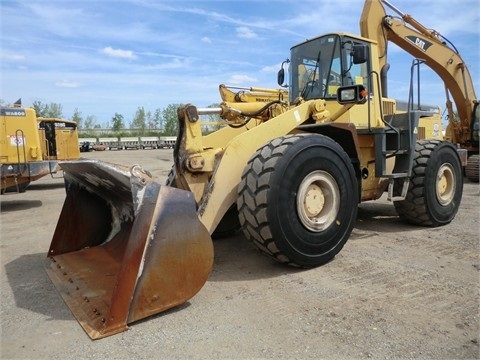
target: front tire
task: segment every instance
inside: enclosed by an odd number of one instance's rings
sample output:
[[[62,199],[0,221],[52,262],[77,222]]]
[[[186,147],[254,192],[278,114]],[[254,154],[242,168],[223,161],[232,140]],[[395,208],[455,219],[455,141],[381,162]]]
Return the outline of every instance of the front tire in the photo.
[[[408,191],[405,200],[394,202],[397,213],[403,219],[412,224],[435,227],[450,223],[457,213],[461,200],[463,188],[463,180],[461,163],[456,150],[452,144],[446,141],[432,140],[417,141],[411,177]]]
[[[353,166],[350,159],[341,146],[328,137],[313,134],[289,135],[275,139],[257,151],[249,161],[244,170],[239,186],[238,207],[240,224],[246,237],[262,252],[280,262],[301,267],[313,267],[321,265],[329,261],[341,250],[348,239],[353,228],[357,213],[358,197],[358,186]]]

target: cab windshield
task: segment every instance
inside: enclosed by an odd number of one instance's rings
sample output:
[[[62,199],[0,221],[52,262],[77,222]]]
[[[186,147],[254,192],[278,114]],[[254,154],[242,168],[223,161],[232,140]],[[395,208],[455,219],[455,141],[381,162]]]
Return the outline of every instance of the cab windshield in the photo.
[[[361,44],[358,40],[334,34],[322,36],[298,45],[291,49],[290,79],[290,101],[292,102],[299,96],[306,100],[320,98],[327,99],[331,98],[335,100],[338,87],[345,85],[362,84],[366,82],[367,72],[367,67],[366,63],[360,64],[353,64],[351,56],[354,44]]]

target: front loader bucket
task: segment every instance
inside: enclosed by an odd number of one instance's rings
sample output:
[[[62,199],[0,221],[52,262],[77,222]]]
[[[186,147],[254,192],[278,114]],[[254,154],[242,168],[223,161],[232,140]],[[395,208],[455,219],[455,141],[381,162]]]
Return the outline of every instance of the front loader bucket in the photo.
[[[67,194],[49,250],[46,267],[48,275],[72,312],[89,336],[94,340],[126,330],[127,324],[163,311],[185,302],[196,294],[206,282],[213,264],[213,246],[209,233],[198,218],[193,193],[155,183],[143,170],[136,166],[130,170],[121,166],[92,160],[82,160],[62,163]]]

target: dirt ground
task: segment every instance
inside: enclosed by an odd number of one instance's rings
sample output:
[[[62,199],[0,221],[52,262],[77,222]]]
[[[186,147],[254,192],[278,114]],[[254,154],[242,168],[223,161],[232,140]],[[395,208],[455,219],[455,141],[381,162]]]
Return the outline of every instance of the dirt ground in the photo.
[[[317,358],[332,359],[365,358],[480,359],[479,346],[479,202],[480,198],[479,185],[466,181],[460,210],[452,224],[439,228],[422,228],[403,223],[398,219],[393,206],[383,199],[370,203],[361,204],[356,226],[350,239],[337,257],[325,266],[310,270],[293,269],[276,263],[256,251],[241,234],[214,242],[215,256],[213,272],[202,290],[192,299],[182,306],[131,325],[128,331],[96,341],[90,340],[56,291],[46,274],[43,263],[65,196],[62,179],[46,177],[34,183],[22,194],[8,194],[1,196],[1,268],[1,359],[40,359],[146,359],[283,358],[296,359]],[[84,153],[86,158],[96,158],[127,165],[140,164],[163,183],[172,163],[172,150],[131,150]]]

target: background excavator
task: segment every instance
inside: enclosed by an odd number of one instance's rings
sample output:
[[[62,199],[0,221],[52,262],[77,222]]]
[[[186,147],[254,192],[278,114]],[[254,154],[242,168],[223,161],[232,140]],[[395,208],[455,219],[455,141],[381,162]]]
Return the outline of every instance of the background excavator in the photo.
[[[387,1],[366,1],[361,17],[360,24],[361,35],[367,38],[377,40],[379,48],[379,64],[381,71],[383,96],[387,96],[387,73],[389,66],[387,59],[388,42],[392,42],[416,58],[418,64],[424,63],[436,73],[444,81],[446,97],[446,108],[449,120],[445,135],[446,139],[468,151],[468,159],[465,169],[465,174],[468,180],[479,182],[479,121],[480,115],[472,79],[466,64],[453,44],[435,30],[427,28],[415,20],[412,16],[403,13]],[[387,15],[382,3],[395,13],[395,16]],[[454,113],[451,99],[453,99],[458,115]],[[412,106],[420,107],[420,103],[412,104]]]
[[[75,122],[63,119],[37,117],[34,108],[23,108],[18,102],[10,106],[0,107],[0,134],[1,138],[0,147],[0,185],[1,193],[12,192],[24,192],[30,183],[44,176],[53,174],[60,170],[58,165],[59,161],[72,160],[78,160],[80,156],[77,126]]]
[[[126,330],[128,324],[183,303],[195,295],[207,280],[213,264],[213,247],[212,236],[241,228],[246,238],[263,253],[281,263],[303,268],[317,267],[333,259],[349,238],[355,222],[359,203],[380,198],[385,192],[401,218],[413,224],[433,227],[448,224],[454,219],[461,201],[463,186],[462,166],[466,159],[466,149],[459,149],[452,141],[473,145],[473,104],[461,111],[461,125],[453,124],[447,132],[453,141],[444,140],[441,132],[426,131],[421,121],[434,117],[436,113],[415,106],[413,90],[406,109],[397,109],[397,102],[385,95],[385,43],[379,41],[378,34],[389,32],[381,0],[366,1],[362,19],[373,25],[372,39],[344,33],[330,33],[292,46],[289,63],[288,99],[284,90],[247,89],[237,96],[233,91],[221,86],[220,91],[223,102],[216,108],[199,108],[189,103],[178,109],[179,130],[174,150],[174,165],[165,185],[155,182],[147,170],[92,160],[63,162],[67,195],[46,259],[47,272],[66,303],[89,336],[94,340]],[[224,126],[212,133],[203,136],[201,116],[219,115]],[[446,79],[459,73],[467,74],[466,65],[453,64]],[[445,63],[460,61],[457,53],[452,50]],[[477,104],[473,93],[466,91],[463,100]],[[412,46],[421,46],[424,35],[416,36]],[[285,72],[283,66],[278,75],[279,84],[284,84]],[[403,21],[399,28],[408,27]]]

